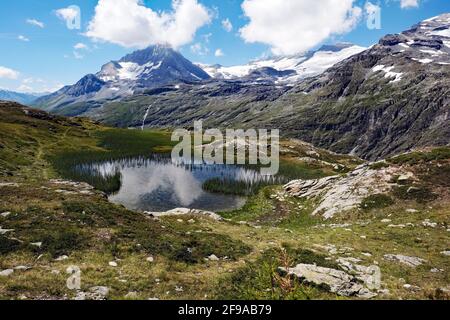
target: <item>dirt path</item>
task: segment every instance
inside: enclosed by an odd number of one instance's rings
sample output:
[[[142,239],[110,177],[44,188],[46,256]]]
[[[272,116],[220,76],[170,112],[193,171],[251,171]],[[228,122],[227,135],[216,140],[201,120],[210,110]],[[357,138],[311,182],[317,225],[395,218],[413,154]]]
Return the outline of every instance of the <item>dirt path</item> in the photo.
[[[36,163],[43,166],[42,173],[44,180],[49,180],[50,173],[49,173],[51,169],[47,165],[46,167],[47,162],[44,158],[45,153],[44,150],[52,147],[58,144],[62,141],[65,140],[71,128],[67,128],[63,134],[60,137],[56,136],[57,140],[58,141],[45,145],[40,141],[38,143],[39,145],[36,157]]]

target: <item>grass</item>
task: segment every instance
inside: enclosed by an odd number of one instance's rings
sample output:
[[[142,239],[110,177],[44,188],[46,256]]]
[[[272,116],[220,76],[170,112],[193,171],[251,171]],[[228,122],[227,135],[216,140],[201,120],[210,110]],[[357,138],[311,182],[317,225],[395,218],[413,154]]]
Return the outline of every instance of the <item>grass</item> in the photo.
[[[25,271],[16,270],[10,277],[0,277],[0,299],[71,299],[77,293],[66,288],[66,269],[72,265],[80,266],[82,274],[82,290],[86,291],[93,286],[106,286],[110,288],[109,299],[124,299],[129,292],[137,292],[137,299],[146,300],[150,298],[171,299],[343,299],[328,292],[326,288],[311,286],[284,276],[277,271],[280,266],[310,263],[337,269],[336,259],[341,256],[358,258],[365,267],[376,263],[382,270],[383,289],[390,290],[390,295],[376,297],[382,299],[450,299],[443,289],[448,285],[450,265],[448,258],[440,253],[448,248],[448,234],[450,210],[445,179],[447,159],[412,166],[418,181],[407,182],[403,187],[422,186],[440,197],[430,202],[422,203],[418,194],[411,197],[406,188],[407,198],[395,197],[395,204],[378,206],[388,202],[386,197],[365,199],[372,205],[371,210],[356,210],[341,213],[328,222],[310,215],[316,203],[289,197],[280,197],[281,186],[265,186],[253,195],[242,209],[222,214],[228,221],[219,222],[199,216],[168,217],[153,219],[108,202],[100,193],[81,195],[75,187],[62,187],[51,182],[50,178],[58,177],[48,160],[56,154],[95,153],[106,159],[114,155],[114,150],[123,150],[130,139],[138,139],[135,132],[114,133],[84,119],[65,119],[38,113],[36,117],[28,116],[20,109],[0,108],[0,173],[2,182],[11,182],[17,185],[0,188],[0,213],[11,212],[7,217],[0,216],[0,227],[15,230],[0,236],[0,270],[26,265],[32,268]],[[383,259],[385,254],[400,254],[422,258],[428,261],[416,269]],[[414,226],[402,228],[389,227],[382,220],[388,218],[394,225],[409,224]],[[422,287],[420,291],[409,291],[402,286],[406,283]],[[103,136],[125,135],[116,144]],[[436,228],[426,227],[421,223],[426,219],[438,224]],[[333,255],[323,247],[334,245],[338,253]],[[210,254],[218,255],[219,261],[205,261]],[[62,254],[68,255],[68,260],[56,261],[55,257]],[[323,174],[337,174],[331,168],[323,168]],[[145,153],[148,148],[137,145],[133,149]],[[351,159],[334,159],[352,166]],[[66,189],[72,193],[58,193],[61,188]],[[109,261],[115,261],[119,266],[111,267]],[[432,267],[444,270],[434,273]],[[35,246],[35,242],[43,242],[41,247]],[[149,256],[154,258],[153,262],[146,261]],[[345,223],[346,227],[334,226]]]
[[[299,249],[294,249],[288,246],[281,249],[270,249],[265,251],[258,260],[239,269],[232,275],[223,279],[217,287],[221,289],[216,292],[216,299],[235,300],[305,300],[322,298],[331,298],[335,297],[324,288],[303,285],[296,279],[280,278],[278,267],[287,264],[286,266],[292,267],[299,263],[314,264],[325,267],[336,267],[336,265],[325,260],[325,256],[318,255],[309,250]]]
[[[96,162],[108,161],[139,156],[149,156],[160,151],[164,151],[169,147],[173,145],[168,132],[156,131],[145,131],[118,129],[111,129],[94,133],[98,143],[99,150],[91,150],[64,151],[48,157],[58,174],[67,179],[89,183],[97,189],[109,194],[119,190],[121,185],[121,177],[119,172],[106,176],[76,169],[77,166]]]
[[[394,204],[394,200],[388,195],[384,194],[376,194],[367,197],[361,202],[360,207],[362,209],[366,211],[369,211],[375,209],[380,209],[388,207]]]
[[[387,160],[390,163],[401,165],[406,165],[404,164],[412,165],[416,165],[421,163],[425,163],[433,161],[445,160],[450,159],[450,147],[442,147],[436,148],[431,150],[427,152],[413,152],[393,157]]]
[[[203,190],[210,192],[217,193],[233,195],[244,196],[250,196],[255,194],[264,187],[272,185],[277,184],[276,182],[264,181],[260,181],[254,182],[248,181],[236,180],[224,178],[213,178],[204,182],[202,186]]]
[[[317,179],[325,177],[332,174],[319,165],[310,164],[283,157],[280,160],[280,166],[279,171],[272,181],[256,181],[258,182],[237,180],[222,178],[215,178],[205,181],[202,186],[203,190],[210,192],[244,196],[249,196],[257,194],[264,187],[283,184],[295,179]],[[260,168],[257,167],[248,166],[256,170]]]

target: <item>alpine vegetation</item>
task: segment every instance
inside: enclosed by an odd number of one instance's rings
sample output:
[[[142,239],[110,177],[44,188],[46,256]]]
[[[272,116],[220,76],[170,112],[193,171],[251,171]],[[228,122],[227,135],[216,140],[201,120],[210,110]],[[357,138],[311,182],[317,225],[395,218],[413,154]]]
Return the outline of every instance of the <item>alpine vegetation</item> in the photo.
[[[182,141],[172,149],[172,161],[175,163],[182,163],[191,161],[209,164],[247,165],[261,165],[260,170],[261,174],[274,176],[278,173],[280,165],[279,154],[279,143],[280,135],[279,130],[271,130],[261,129],[257,130],[253,129],[227,129],[225,135],[218,129],[210,129],[203,131],[203,121],[195,121],[193,133],[185,129],[178,129],[173,132],[172,137],[172,141]]]

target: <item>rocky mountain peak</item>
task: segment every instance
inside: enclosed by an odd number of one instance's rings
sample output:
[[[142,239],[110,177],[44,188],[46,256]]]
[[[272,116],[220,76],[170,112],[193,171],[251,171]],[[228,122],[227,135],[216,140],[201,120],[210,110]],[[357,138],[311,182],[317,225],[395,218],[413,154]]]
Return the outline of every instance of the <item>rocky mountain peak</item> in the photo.
[[[74,85],[70,87],[63,88],[62,90],[64,90],[66,95],[67,94],[76,97],[97,92],[105,85],[105,82],[100,79],[96,76],[92,74],[88,74],[80,80]]]
[[[144,88],[159,85],[165,85],[172,82],[181,81],[185,81],[189,82],[210,79],[209,75],[200,68],[194,65],[171,47],[163,45],[154,45],[142,50],[139,50],[127,55],[118,61],[112,61],[104,65],[101,70],[97,75],[100,79],[106,82],[134,82],[134,87],[140,87]]]
[[[139,65],[144,65],[150,62],[159,62],[165,59],[172,57],[177,58],[180,54],[173,49],[169,46],[163,45],[153,45],[155,46],[150,46],[145,49],[136,51],[125,56],[118,61],[121,62],[130,62],[135,63]]]

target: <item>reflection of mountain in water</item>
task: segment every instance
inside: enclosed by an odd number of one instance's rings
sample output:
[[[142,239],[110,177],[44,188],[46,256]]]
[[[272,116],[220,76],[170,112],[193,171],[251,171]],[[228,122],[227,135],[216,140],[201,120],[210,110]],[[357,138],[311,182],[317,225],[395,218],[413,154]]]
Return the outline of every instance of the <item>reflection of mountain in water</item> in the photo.
[[[243,181],[249,184],[263,182],[271,183],[282,180],[278,177],[261,176],[259,171],[242,167],[221,165],[191,164],[185,163],[173,164],[169,158],[157,156],[150,158],[136,158],[90,164],[78,165],[77,170],[107,177],[120,173],[121,179],[121,189],[109,197],[111,201],[124,205],[128,208],[135,210],[150,211],[164,211],[180,207],[192,208],[204,210],[220,211],[238,208],[244,204],[244,198],[236,196],[205,192],[202,188],[203,182],[215,178],[220,178],[238,181]]]

